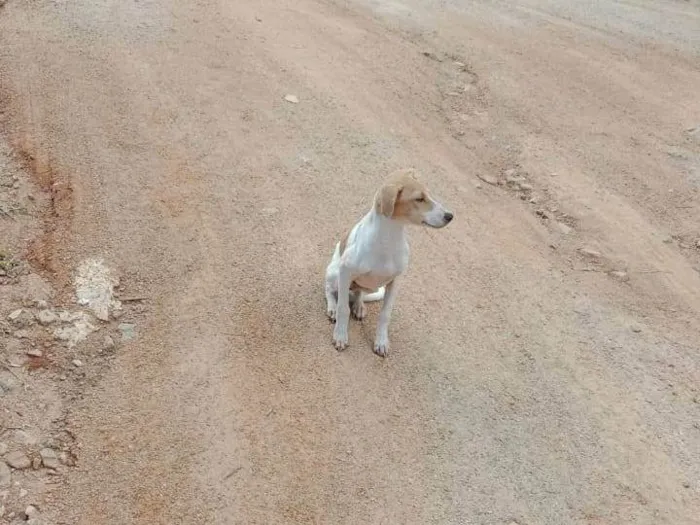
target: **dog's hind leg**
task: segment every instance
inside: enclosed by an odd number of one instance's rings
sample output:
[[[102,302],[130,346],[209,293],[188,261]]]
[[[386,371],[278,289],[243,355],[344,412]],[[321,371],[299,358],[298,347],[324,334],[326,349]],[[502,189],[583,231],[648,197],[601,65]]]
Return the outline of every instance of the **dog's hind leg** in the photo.
[[[366,315],[366,308],[364,304],[364,293],[360,290],[355,290],[351,295],[351,311],[354,318],[358,320],[363,320]]]

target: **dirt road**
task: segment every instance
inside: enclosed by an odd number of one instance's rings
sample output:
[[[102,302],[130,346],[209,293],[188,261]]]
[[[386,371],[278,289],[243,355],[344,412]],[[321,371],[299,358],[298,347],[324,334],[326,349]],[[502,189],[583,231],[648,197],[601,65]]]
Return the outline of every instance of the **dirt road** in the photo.
[[[122,296],[138,297],[140,306],[126,312],[139,334],[101,366],[83,358],[90,382],[74,387],[62,408],[81,451],[42,513],[51,523],[80,524],[612,524],[700,524],[700,96],[700,5],[695,1],[575,3],[537,0],[482,2],[284,0],[198,1],[9,0],[0,10],[0,127],[50,196],[44,229],[33,249],[35,270],[51,280],[63,305],[73,301],[71,278],[81,260],[98,256],[119,274]],[[412,231],[412,259],[391,325],[392,353],[385,361],[370,352],[377,306],[362,324],[352,323],[348,351],[335,352],[323,303],[322,272],[337,239],[371,204],[373,193],[389,170],[414,165],[434,192],[454,210],[457,219],[443,231]]]

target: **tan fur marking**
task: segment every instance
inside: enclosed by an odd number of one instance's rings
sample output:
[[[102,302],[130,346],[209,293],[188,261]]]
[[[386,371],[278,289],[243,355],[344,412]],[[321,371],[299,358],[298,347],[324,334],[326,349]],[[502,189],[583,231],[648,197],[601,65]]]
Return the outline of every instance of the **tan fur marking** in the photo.
[[[420,216],[433,208],[426,187],[416,179],[415,170],[409,169],[395,171],[391,174],[378,194],[376,203],[378,211],[388,217],[406,219],[412,222],[418,222]],[[421,196],[425,199],[422,203],[415,200]]]

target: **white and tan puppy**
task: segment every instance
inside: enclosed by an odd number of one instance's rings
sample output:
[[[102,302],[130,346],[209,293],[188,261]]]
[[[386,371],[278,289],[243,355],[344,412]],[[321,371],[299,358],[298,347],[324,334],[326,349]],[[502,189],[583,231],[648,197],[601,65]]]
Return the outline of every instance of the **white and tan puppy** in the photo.
[[[325,287],[328,317],[335,322],[333,342],[337,350],[344,350],[348,344],[348,326],[351,307],[354,318],[361,319],[365,316],[365,302],[384,299],[378,322],[373,352],[383,357],[387,355],[389,346],[388,327],[397,291],[397,278],[406,270],[409,259],[409,249],[405,227],[410,224],[441,228],[447,225],[453,218],[453,214],[432,198],[425,186],[417,180],[413,170],[400,170],[392,174],[376,194],[373,208],[362,218],[336,246],[332,259],[326,270]]]

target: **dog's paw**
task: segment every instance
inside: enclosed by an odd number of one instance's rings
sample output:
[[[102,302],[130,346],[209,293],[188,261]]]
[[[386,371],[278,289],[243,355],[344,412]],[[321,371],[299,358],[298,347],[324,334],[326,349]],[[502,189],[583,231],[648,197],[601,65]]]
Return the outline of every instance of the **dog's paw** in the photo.
[[[353,302],[351,310],[354,318],[361,321],[365,318],[367,312],[367,308],[363,302]]]
[[[389,343],[388,339],[377,339],[374,344],[373,350],[375,354],[381,357],[387,357],[389,350]]]
[[[327,315],[329,319],[331,322],[335,322],[337,317],[337,310],[335,306],[328,306],[327,311]]]
[[[333,334],[333,343],[335,347],[338,351],[344,350],[348,345],[348,335],[346,327],[341,327],[340,324],[336,323]]]

